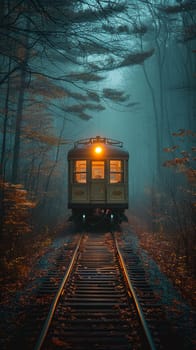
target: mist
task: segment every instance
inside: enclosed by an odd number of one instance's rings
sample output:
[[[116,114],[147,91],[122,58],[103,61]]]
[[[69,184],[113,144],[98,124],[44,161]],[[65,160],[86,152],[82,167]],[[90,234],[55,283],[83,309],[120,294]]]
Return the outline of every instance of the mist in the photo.
[[[195,149],[195,78],[196,70],[195,49],[196,37],[195,24],[196,1],[111,1],[72,1],[69,5],[63,1],[53,3],[48,0],[42,0],[37,8],[32,1],[26,1],[24,7],[13,0],[2,2],[1,59],[1,129],[0,138],[1,160],[1,186],[3,193],[1,200],[1,208],[6,217],[3,199],[9,191],[25,191],[26,201],[26,209],[32,211],[33,224],[54,225],[66,219],[69,214],[67,208],[67,153],[75,141],[83,138],[99,136],[118,139],[123,142],[130,155],[129,168],[129,196],[130,202],[129,215],[136,215],[148,224],[153,231],[175,231],[187,236],[193,231],[195,203],[194,191],[195,183],[194,153]],[[2,230],[6,229],[5,220],[1,219]]]

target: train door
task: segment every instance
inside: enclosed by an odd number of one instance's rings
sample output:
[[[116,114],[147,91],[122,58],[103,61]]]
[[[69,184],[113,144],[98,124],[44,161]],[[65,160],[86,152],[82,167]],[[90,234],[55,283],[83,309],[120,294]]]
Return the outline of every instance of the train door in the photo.
[[[90,178],[91,176],[90,183],[90,201],[93,202],[102,202],[106,201],[106,180],[105,182],[106,176],[106,171],[105,166],[106,168],[105,161],[103,160],[93,160],[92,162],[91,160],[91,165]]]

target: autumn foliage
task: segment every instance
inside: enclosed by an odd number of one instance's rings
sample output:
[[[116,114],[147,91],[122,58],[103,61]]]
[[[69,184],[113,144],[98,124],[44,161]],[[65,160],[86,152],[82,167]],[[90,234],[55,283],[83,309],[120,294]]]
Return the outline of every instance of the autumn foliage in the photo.
[[[0,207],[2,215],[1,216],[0,226],[1,232],[0,231],[1,251],[1,264],[4,267],[14,259],[19,256],[20,256],[23,250],[23,245],[21,240],[23,236],[32,232],[32,227],[30,222],[31,214],[31,209],[35,207],[35,203],[28,199],[28,192],[19,184],[15,185],[1,180],[0,183]]]
[[[163,151],[171,154],[171,159],[165,161],[163,164],[164,167],[172,168],[177,171],[175,173],[180,173],[184,175],[187,181],[187,187],[184,191],[188,192],[191,198],[191,204],[196,207],[195,194],[194,190],[196,183],[196,171],[194,167],[195,161],[195,157],[196,147],[192,146],[195,139],[196,134],[190,130],[181,129],[176,132],[172,133],[172,137],[173,136],[177,138],[178,144],[171,147],[164,148]],[[183,144],[183,149],[181,148]]]

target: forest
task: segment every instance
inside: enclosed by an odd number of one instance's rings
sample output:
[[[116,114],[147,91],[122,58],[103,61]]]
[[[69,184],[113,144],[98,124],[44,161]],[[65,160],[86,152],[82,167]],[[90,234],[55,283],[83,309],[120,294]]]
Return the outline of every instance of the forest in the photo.
[[[195,255],[196,247],[195,224],[195,195],[196,173],[195,167],[196,65],[196,1],[184,0],[133,1],[129,0],[1,0],[0,25],[0,197],[0,267],[3,274],[25,274],[28,269],[25,258],[38,241],[43,247],[66,221],[69,215],[67,207],[67,152],[77,139],[98,135],[120,139],[130,154],[129,185],[130,206],[127,214],[131,224],[146,239],[151,250],[151,242],[167,242],[172,248],[172,255],[183,274],[195,276]]]

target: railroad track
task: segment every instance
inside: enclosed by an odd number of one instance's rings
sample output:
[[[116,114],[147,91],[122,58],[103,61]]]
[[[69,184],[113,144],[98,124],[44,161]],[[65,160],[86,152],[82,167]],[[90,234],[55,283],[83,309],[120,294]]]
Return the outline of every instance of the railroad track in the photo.
[[[75,350],[101,349],[108,350],[139,349],[144,350],[156,348],[158,350],[171,350],[175,349],[190,350],[195,348],[192,341],[193,336],[189,329],[185,332],[185,325],[182,321],[177,326],[168,315],[168,308],[162,303],[150,278],[146,262],[141,257],[135,242],[134,234],[126,229],[120,232],[110,233],[67,233],[57,239],[49,251],[41,258],[37,267],[32,273],[33,285],[29,285],[19,298],[23,297],[22,302],[14,304],[17,314],[17,318],[10,319],[5,324],[6,336],[0,339],[1,349],[10,350],[18,348],[28,350],[70,349]],[[143,309],[140,313],[140,305]]]
[[[99,349],[109,350],[138,349],[156,349],[151,334],[130,280],[128,274],[117,240],[114,234],[110,233],[104,234],[87,233],[80,236],[70,264],[53,301],[41,332],[34,349],[39,350],[70,349],[76,350]]]

